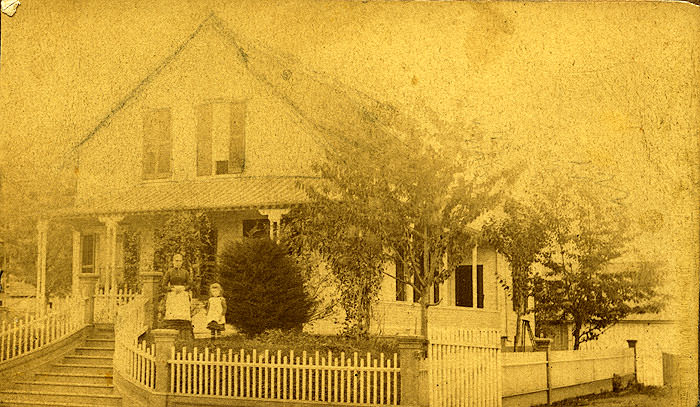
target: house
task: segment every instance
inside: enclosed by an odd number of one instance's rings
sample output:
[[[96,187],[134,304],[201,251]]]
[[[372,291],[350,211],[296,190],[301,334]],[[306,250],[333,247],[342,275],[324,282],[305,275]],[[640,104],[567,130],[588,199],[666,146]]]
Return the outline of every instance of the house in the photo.
[[[39,223],[39,259],[46,253],[46,231],[51,222],[68,222],[73,228],[73,290],[77,293],[79,276],[84,273],[98,273],[99,283],[107,290],[119,286],[124,278],[124,230],[136,230],[140,237],[137,245],[140,271],[149,271],[154,269],[154,233],[171,212],[196,209],[207,214],[214,229],[215,252],[220,252],[227,241],[241,238],[262,223],[272,238],[277,235],[282,218],[292,207],[308,200],[297,182],[316,179],[311,164],[322,155],[318,143],[323,126],[316,121],[328,120],[347,105],[344,101],[321,112],[309,107],[309,103],[324,103],[317,93],[305,92],[303,86],[313,86],[316,92],[339,93],[330,85],[323,89],[322,81],[286,64],[284,60],[245,46],[215,16],[211,16],[186,40],[121,101],[76,147],[78,167],[77,191],[73,207]],[[507,263],[491,248],[464,248],[472,252],[471,261],[458,268],[449,279],[434,289],[433,297],[442,301],[430,310],[429,319],[436,325],[499,329],[504,336],[512,336],[514,316],[507,295],[498,284],[499,276],[508,276]],[[375,328],[381,334],[416,334],[419,326],[419,306],[414,303],[411,289],[388,277],[383,281]],[[331,332],[339,328],[331,319],[308,326],[316,332]],[[40,295],[44,295],[45,262],[39,261],[38,274]],[[396,265],[388,265],[388,273],[396,273]]]

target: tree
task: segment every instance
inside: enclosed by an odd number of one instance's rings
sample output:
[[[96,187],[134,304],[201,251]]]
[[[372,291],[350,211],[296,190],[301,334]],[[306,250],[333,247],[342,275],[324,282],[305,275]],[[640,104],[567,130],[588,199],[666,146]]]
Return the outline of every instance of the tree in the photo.
[[[574,349],[578,349],[582,342],[594,340],[608,328],[631,313],[658,311],[657,295],[658,279],[649,276],[655,269],[646,263],[643,267],[626,267],[620,270],[611,270],[611,260],[619,259],[631,237],[628,220],[622,206],[608,200],[594,191],[579,189],[573,193],[559,188],[543,200],[549,208],[549,215],[552,225],[549,231],[550,246],[543,253],[542,262],[548,271],[536,277],[535,284],[536,317],[548,323],[573,323]],[[647,273],[645,278],[639,277]]]
[[[512,283],[511,292],[514,310],[516,314],[516,330],[514,344],[514,351],[520,341],[522,317],[532,311],[528,307],[528,298],[532,295],[533,284],[532,267],[539,259],[548,244],[548,228],[546,216],[534,207],[511,198],[504,203],[503,214],[500,218],[493,217],[484,225],[483,232],[486,239],[500,253],[508,260],[511,269]]]
[[[345,292],[347,305],[361,293],[375,295],[386,262],[398,260],[404,264],[406,275],[398,278],[412,287],[419,298],[421,309],[421,335],[427,336],[427,310],[430,305],[430,291],[433,285],[449,277],[455,265],[460,264],[466,256],[465,248],[478,242],[479,234],[468,225],[494,206],[517,165],[512,161],[505,165],[497,160],[496,149],[488,151],[482,141],[467,131],[463,123],[435,120],[428,126],[420,126],[398,114],[392,115],[365,109],[348,127],[326,131],[324,150],[326,160],[315,166],[323,181],[304,185],[313,203],[297,214],[307,220],[289,223],[297,226],[295,246],[319,250],[341,280],[361,282],[350,292]],[[371,303],[361,305],[361,309],[351,309],[350,314],[364,321],[371,318]]]
[[[227,304],[227,320],[247,335],[255,335],[270,329],[300,329],[310,318],[313,313],[314,304],[305,289],[301,270],[288,254],[288,249],[266,237],[244,239],[230,244],[225,248],[221,256],[221,280]]]

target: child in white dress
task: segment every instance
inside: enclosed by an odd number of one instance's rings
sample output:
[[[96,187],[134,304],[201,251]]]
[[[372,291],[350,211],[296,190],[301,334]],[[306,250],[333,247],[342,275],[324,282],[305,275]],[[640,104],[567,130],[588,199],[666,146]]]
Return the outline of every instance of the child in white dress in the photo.
[[[221,284],[215,283],[210,285],[210,297],[207,304],[207,327],[211,332],[212,339],[215,339],[217,335],[224,331],[225,327],[226,302],[223,296],[223,290]]]

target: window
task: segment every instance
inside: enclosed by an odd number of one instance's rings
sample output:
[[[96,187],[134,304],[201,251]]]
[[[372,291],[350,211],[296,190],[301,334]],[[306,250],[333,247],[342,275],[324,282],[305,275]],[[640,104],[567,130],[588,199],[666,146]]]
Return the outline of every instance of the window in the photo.
[[[269,221],[266,219],[248,219],[243,221],[243,236],[253,238],[260,238],[269,237]]]
[[[463,266],[458,266],[455,272],[455,305],[465,307],[473,307],[474,305],[473,278],[471,265],[461,265]],[[483,265],[477,265],[476,274],[476,302],[477,308],[484,308],[483,275]]]
[[[95,256],[97,241],[97,236],[93,234],[82,235],[81,252],[81,271],[84,273],[95,273]]]
[[[245,158],[245,129],[246,107],[244,103],[221,102],[214,102],[196,106],[195,111],[196,118],[197,156],[197,175],[202,176],[225,174],[240,173],[244,170]]]
[[[171,112],[169,108],[149,111],[145,116],[144,121],[143,174],[144,179],[154,179],[169,178],[171,175]]]

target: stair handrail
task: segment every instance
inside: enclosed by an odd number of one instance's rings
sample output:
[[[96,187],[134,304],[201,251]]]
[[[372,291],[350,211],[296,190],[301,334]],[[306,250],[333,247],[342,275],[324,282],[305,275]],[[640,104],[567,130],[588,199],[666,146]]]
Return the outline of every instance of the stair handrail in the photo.
[[[10,323],[4,321],[0,327],[0,364],[34,352],[46,346],[61,340],[77,332],[86,326],[84,318],[86,304],[82,297],[67,297],[63,305],[52,309],[47,307],[42,313],[31,314],[26,313],[24,317],[16,319]]]

